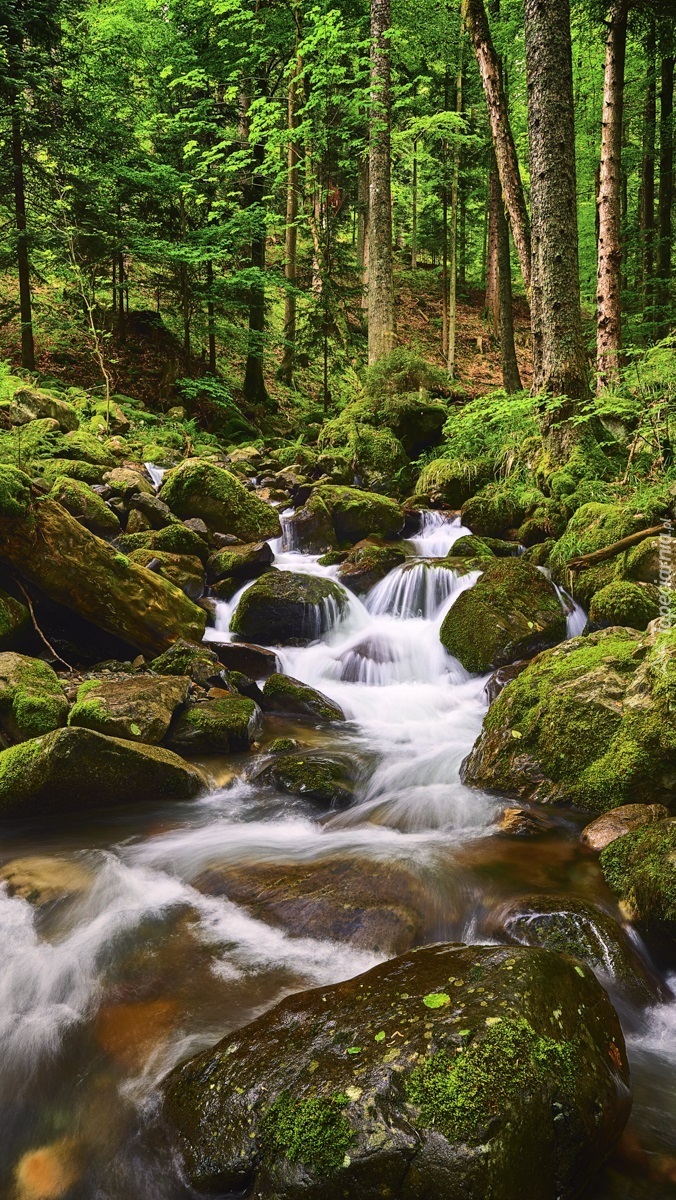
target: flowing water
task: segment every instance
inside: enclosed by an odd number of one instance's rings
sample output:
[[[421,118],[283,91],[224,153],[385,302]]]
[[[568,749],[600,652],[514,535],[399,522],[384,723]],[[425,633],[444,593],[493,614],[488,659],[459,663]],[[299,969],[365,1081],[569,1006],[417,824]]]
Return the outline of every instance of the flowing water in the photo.
[[[569,893],[599,904],[619,919],[595,860],[576,840],[584,817],[548,809],[545,829],[534,839],[505,838],[496,825],[507,801],[462,786],[459,767],[479,733],[486,708],[485,679],[469,675],[440,645],[439,629],[445,613],[478,573],[460,576],[438,561],[466,530],[438,514],[429,514],[411,545],[415,558],[392,572],[362,600],[351,596],[344,614],[327,607],[322,616],[323,635],[310,646],[278,651],[284,671],[320,689],[343,707],[348,722],[322,728],[290,718],[268,718],[259,755],[274,736],[294,736],[311,751],[324,750],[349,762],[355,788],[354,803],[339,812],[320,813],[302,800],[277,793],[252,778],[253,755],[208,763],[221,783],[207,797],[189,804],[146,805],[134,794],[117,810],[3,828],[2,861],[40,855],[71,886],[68,899],[38,907],[0,888],[0,1112],[0,1196],[22,1200],[61,1196],[76,1200],[172,1200],[188,1196],[170,1156],[152,1131],[160,1079],[173,1064],[250,1020],[288,992],[349,977],[380,961],[388,952],[332,940],[330,931],[285,929],[233,902],[200,890],[206,869],[251,873],[262,867],[320,869],[323,864],[348,863],[355,871],[374,866],[387,887],[414,886],[425,940],[501,941],[509,938],[499,913],[524,895]],[[586,1200],[665,1200],[676,1193],[676,1004],[667,1001],[638,1010],[617,987],[610,966],[605,979],[625,1023],[633,1068],[635,1100],[632,1122],[620,1150],[586,1194]],[[277,567],[332,577],[338,571],[286,547],[284,538],[273,544]],[[219,605],[211,637],[226,638],[236,598]],[[580,631],[585,615],[562,594],[571,636]],[[634,933],[631,948],[646,970],[658,971]]]

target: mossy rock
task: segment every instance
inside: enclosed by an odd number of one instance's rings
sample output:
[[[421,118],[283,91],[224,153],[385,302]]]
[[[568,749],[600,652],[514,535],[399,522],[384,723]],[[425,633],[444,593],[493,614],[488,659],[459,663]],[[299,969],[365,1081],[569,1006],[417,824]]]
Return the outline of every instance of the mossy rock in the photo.
[[[96,466],[113,468],[115,464],[115,458],[101,443],[98,438],[84,430],[78,429],[64,435],[61,447],[55,457],[80,460]]]
[[[53,485],[57,479],[64,477],[80,481],[91,486],[102,483],[107,468],[82,461],[63,458],[43,460],[33,464],[34,473],[44,479],[48,484]]]
[[[8,518],[25,516],[28,512],[31,501],[31,480],[24,472],[10,466],[0,465],[0,516]]]
[[[460,556],[469,556],[475,558],[491,558],[495,557],[494,551],[490,547],[487,542],[480,538],[473,535],[464,535],[453,543],[450,553],[453,557]]]
[[[184,676],[203,686],[220,673],[220,665],[217,654],[205,643],[195,643],[183,639],[179,639],[162,654],[151,661],[149,667],[156,675]]]
[[[139,676],[118,680],[88,680],[79,687],[75,704],[69,713],[68,724],[89,729],[113,737],[153,744],[161,742],[168,730],[175,710],[187,700],[189,680],[185,677],[166,677]]]
[[[195,601],[200,599],[205,589],[205,572],[201,561],[197,556],[170,553],[160,550],[138,549],[129,555],[131,561],[156,572],[173,585],[177,587],[190,599]]]
[[[268,753],[281,754],[285,754],[294,752],[299,748],[299,744],[294,738],[286,737],[275,738],[266,748]]]
[[[606,883],[619,898],[626,914],[635,920],[648,925],[660,922],[676,923],[676,818],[672,818],[645,825],[616,839],[601,852],[600,861]]]
[[[585,827],[580,836],[581,842],[593,850],[599,852],[617,838],[642,826],[666,819],[670,814],[663,804],[630,804],[614,808],[596,818]]]
[[[529,801],[570,805],[598,813],[629,803],[672,803],[676,778],[676,732],[673,715],[676,698],[676,632],[640,632],[618,627],[576,638],[541,654],[505,687],[488,711],[482,734],[463,767],[466,783],[522,797]]]
[[[285,518],[284,543],[289,550],[312,554],[321,554],[327,551],[331,552],[336,545],[336,536],[330,511],[316,489],[304,505],[293,512],[289,517]]]
[[[376,538],[367,538],[356,544],[340,566],[338,576],[339,581],[358,595],[364,595],[395,568],[402,565],[411,554],[410,547],[404,543],[386,543]]]
[[[142,496],[154,497],[154,490],[149,480],[141,471],[127,466],[113,468],[105,473],[104,480],[107,485],[115,494],[127,502],[137,495]]]
[[[528,547],[561,537],[565,531],[567,524],[567,517],[560,505],[556,500],[545,498],[533,510],[520,525],[517,532],[517,539],[520,544]]]
[[[41,735],[64,725],[67,719],[69,706],[57,675],[50,665],[42,660],[10,651],[0,652],[0,728],[5,744],[24,741]]]
[[[181,753],[206,754],[225,754],[248,750],[255,737],[261,728],[261,714],[256,704],[248,698],[238,695],[229,695],[218,699],[206,700],[188,704],[176,718],[166,738],[166,744]]]
[[[321,566],[333,566],[342,564],[349,556],[350,551],[344,550],[331,550],[321,556],[318,560],[318,564]]]
[[[498,537],[508,530],[518,528],[523,525],[524,521],[545,504],[545,497],[537,488],[514,479],[509,478],[502,482],[490,483],[462,504],[461,515],[462,523],[479,536]]]
[[[332,485],[322,485],[315,490],[330,513],[336,537],[339,543],[353,544],[371,535],[378,535],[384,538],[394,538],[401,532],[404,522],[403,514],[398,504],[390,499],[354,488]]]
[[[125,534],[118,541],[119,550],[125,554],[130,554],[137,550],[149,550],[178,555],[186,555],[198,558],[202,563],[206,563],[209,555],[209,546],[205,539],[188,527],[180,523],[168,525],[159,530],[150,530],[138,533]]]
[[[256,781],[288,794],[312,801],[322,806],[333,809],[347,807],[353,799],[353,785],[344,761],[322,755],[299,752],[278,756],[256,775]]]
[[[428,497],[434,504],[446,504],[452,509],[459,509],[478,491],[490,481],[494,473],[492,460],[479,458],[475,460],[439,458],[431,461],[423,469],[415,485],[415,493]]]
[[[308,717],[323,721],[345,720],[345,716],[343,711],[336,703],[319,691],[287,675],[275,672],[268,677],[263,688],[263,693],[269,708],[273,711]]]
[[[542,1200],[578,1194],[610,1151],[629,1117],[630,1099],[628,1064],[619,1019],[590,969],[569,957],[536,948],[435,944],[407,954],[338,985],[292,995],[250,1024],[173,1070],[164,1084],[164,1115],[177,1132],[188,1182],[200,1191],[252,1193],[262,1200],[342,1200],[343,1196],[402,1195],[402,1179],[407,1200],[481,1198],[485,1200]]]
[[[658,590],[655,586],[617,580],[596,592],[592,598],[589,610],[589,621],[595,627],[626,626],[639,630],[645,630],[650,622],[660,616],[660,599]]]
[[[271,570],[254,582],[243,594],[230,622],[230,629],[247,641],[273,645],[304,644],[319,638],[331,627],[344,611],[347,601],[346,593],[339,585],[328,579],[285,571]]]
[[[532,655],[565,637],[566,621],[557,593],[547,578],[536,568],[518,558],[508,559],[491,559],[475,586],[460,594],[444,618],[440,633],[442,644],[469,671],[482,673]]]
[[[30,614],[28,608],[13,596],[0,589],[0,651],[13,650],[20,646],[31,628]]]
[[[366,858],[333,851],[328,860],[308,863],[280,864],[264,862],[210,866],[195,879],[194,886],[207,895],[224,896],[267,924],[287,930],[293,935],[301,928],[306,937],[345,943],[369,952],[389,957],[424,942],[434,927],[429,915],[436,911],[437,899],[430,886],[423,883],[416,872],[404,863]]]
[[[200,771],[166,749],[155,746],[135,745],[126,740],[108,737],[87,729],[73,727],[60,729],[0,752],[0,813],[4,818],[50,816],[68,812],[91,811],[112,805],[165,802],[169,800],[189,800],[206,790],[206,780]]]
[[[387,492],[395,490],[397,480],[409,465],[409,460],[400,441],[386,424],[379,422],[379,427],[375,428],[368,422],[370,414],[357,405],[350,405],[339,417],[325,425],[320,436],[321,449],[334,448],[343,449],[349,457],[353,472],[360,485],[370,490]],[[367,421],[359,420],[363,415]]]
[[[216,594],[222,598],[228,599],[248,580],[257,578],[269,570],[274,560],[274,555],[268,542],[256,542],[223,548],[210,555],[207,564],[207,577]]]
[[[56,421],[61,431],[66,432],[77,430],[79,425],[78,413],[71,404],[47,390],[21,386],[13,395],[10,407],[10,417],[13,425],[24,425],[36,419],[50,419]]]
[[[619,560],[622,566],[622,575],[629,580],[656,585],[661,583],[661,572],[666,566],[665,575],[669,577],[664,582],[673,587],[676,580],[676,538],[671,538],[668,542],[661,537],[655,536],[644,540],[624,553]]]
[[[201,518],[212,531],[232,534],[247,543],[281,535],[281,529],[277,512],[248,490],[229,472],[204,460],[188,459],[165,477],[159,497],[182,519],[193,517]]]
[[[581,604],[588,607],[593,595],[608,584],[622,577],[623,559],[616,557],[590,567],[570,572],[567,566],[571,559],[602,549],[647,526],[645,518],[635,513],[631,506],[592,502],[579,507],[571,518],[564,534],[553,547],[549,561],[555,578],[566,587]]]
[[[98,494],[86,483],[62,475],[55,480],[51,493],[52,497],[83,525],[93,533],[103,538],[113,538],[121,532],[120,522],[117,516]]]

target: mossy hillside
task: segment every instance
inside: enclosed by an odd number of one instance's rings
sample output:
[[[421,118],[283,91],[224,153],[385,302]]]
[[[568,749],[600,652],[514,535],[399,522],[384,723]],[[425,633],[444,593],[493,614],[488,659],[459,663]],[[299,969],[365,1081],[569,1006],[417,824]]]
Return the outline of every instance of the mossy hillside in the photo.
[[[9,651],[0,654],[0,727],[7,742],[22,742],[41,735],[62,726],[66,723],[69,707],[58,677],[50,665],[42,660]]]
[[[618,580],[597,591],[592,598],[589,610],[589,620],[593,625],[626,626],[639,630],[645,630],[650,622],[660,616],[660,599],[658,589],[652,585]]]
[[[593,566],[572,572],[567,568],[570,561],[578,557],[606,547],[643,528],[649,527],[644,514],[636,512],[633,506],[592,502],[579,507],[569,521],[565,531],[552,550],[549,561],[555,578],[571,590],[574,597],[587,607],[595,593],[622,576],[623,560],[617,557]]]
[[[489,709],[482,732],[465,765],[465,780],[473,785],[510,793],[535,802],[568,804],[599,813],[626,803],[672,802],[676,746],[673,712],[676,698],[676,632],[642,634],[625,628],[613,628],[572,640],[539,655],[518,677],[509,683]]]
[[[330,514],[338,542],[349,546],[373,534],[386,538],[394,538],[401,532],[404,522],[403,514],[398,504],[393,500],[354,488],[335,485],[320,485],[315,492],[323,502]]]
[[[330,628],[335,618],[344,611],[347,601],[346,592],[336,583],[327,579],[285,571],[271,570],[254,582],[243,594],[231,619],[230,629],[245,640],[264,645],[287,644],[301,644],[317,639]]]
[[[669,819],[642,826],[617,838],[601,852],[600,861],[605,880],[633,918],[648,924],[661,921],[676,922],[676,819]]]
[[[248,750],[254,737],[261,728],[260,710],[252,700],[238,694],[215,699],[188,704],[175,719],[165,739],[167,745],[182,753],[209,754],[225,754]]]
[[[630,1103],[626,1054],[618,1019],[592,972],[574,960],[548,951],[517,947],[464,947],[439,944],[411,952],[344,983],[290,996],[252,1024],[172,1071],[165,1085],[165,1114],[180,1134],[188,1178],[198,1189],[248,1190],[265,1200],[295,1198],[300,1167],[305,1187],[330,1200],[369,1193],[374,1186],[395,1196],[405,1173],[413,1199],[436,1195],[463,1200],[469,1195],[544,1200],[554,1194],[575,1195],[601,1161],[626,1120]],[[299,1129],[301,1115],[306,1117],[307,1134]]]
[[[51,493],[52,497],[83,525],[96,535],[106,538],[112,538],[120,534],[121,529],[118,517],[99,495],[86,483],[61,475],[54,482]]]
[[[249,491],[229,472],[204,460],[188,459],[166,476],[160,495],[174,513],[183,518],[200,517],[212,531],[233,534],[247,543],[281,535],[281,529],[277,513],[257,496]]]
[[[440,633],[442,644],[469,671],[481,673],[533,654],[565,637],[566,622],[557,593],[547,578],[536,568],[518,558],[490,559],[479,558],[483,573],[474,587],[460,594],[444,618]]]

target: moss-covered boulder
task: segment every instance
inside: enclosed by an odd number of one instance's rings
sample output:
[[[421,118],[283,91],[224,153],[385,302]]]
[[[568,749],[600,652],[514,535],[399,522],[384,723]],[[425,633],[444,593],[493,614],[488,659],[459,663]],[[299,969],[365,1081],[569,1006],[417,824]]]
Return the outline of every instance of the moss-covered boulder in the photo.
[[[633,581],[657,585],[661,583],[660,573],[665,564],[672,568],[668,571],[670,579],[664,581],[673,588],[676,584],[676,540],[665,544],[658,536],[645,539],[625,552],[619,561],[623,568],[622,573],[625,578]]]
[[[274,555],[268,543],[264,541],[231,546],[219,550],[210,556],[207,565],[207,577],[216,595],[228,599],[248,580],[257,578],[270,568],[274,560]]]
[[[149,480],[141,470],[132,468],[128,466],[115,467],[111,470],[107,471],[104,477],[104,481],[114,494],[128,503],[134,498],[142,496],[154,497],[154,490]]]
[[[290,676],[276,672],[267,677],[263,690],[268,708],[273,711],[307,717],[322,721],[345,720],[344,712],[336,703],[319,691]]]
[[[628,804],[610,810],[596,818],[585,827],[580,836],[582,843],[598,853],[617,838],[642,826],[666,819],[670,814],[663,804]]]
[[[247,863],[246,867],[215,864],[203,871],[193,883],[198,890],[209,895],[224,896],[246,909],[257,918],[295,934],[301,929],[306,937],[349,943],[354,947],[384,956],[399,954],[424,941],[433,929],[433,914],[436,910],[437,899],[414,871],[402,863],[334,853],[327,861],[298,864]]]
[[[490,547],[487,541],[474,535],[464,535],[454,542],[450,552],[454,557],[459,556],[463,557],[466,556],[474,558],[491,558],[495,557],[494,551]]]
[[[644,924],[659,922],[676,923],[676,818],[671,818],[642,826],[616,839],[601,852],[600,862],[606,882],[619,899],[626,915]]]
[[[32,472],[34,476],[40,477],[51,486],[60,478],[66,477],[72,479],[78,480],[91,486],[101,484],[106,473],[106,468],[78,460],[72,460],[64,458],[56,458],[52,459],[44,459],[32,464]]]
[[[541,949],[438,944],[415,951],[340,984],[290,996],[248,1026],[174,1070],[165,1082],[165,1116],[178,1133],[188,1181],[199,1190],[225,1193],[249,1191],[261,1200],[343,1200],[344,1196],[442,1197],[446,1200],[540,1200],[577,1195],[612,1148],[624,1127],[630,1108],[629,1075],[622,1031],[608,997],[589,969],[576,960]]]
[[[160,743],[167,732],[176,709],[187,700],[189,679],[185,677],[157,677],[141,675],[126,679],[98,681],[89,679],[79,687],[76,700],[69,714],[68,725],[90,729],[109,736],[152,744]]]
[[[44,389],[21,387],[14,393],[10,406],[10,418],[13,425],[24,425],[36,419],[54,419],[63,433],[79,429],[79,420],[75,408],[68,402]]]
[[[103,538],[113,538],[121,533],[121,527],[118,517],[99,495],[87,483],[63,476],[56,479],[51,492],[53,498],[83,525],[93,533]]]
[[[515,530],[522,526],[525,520],[546,502],[542,492],[530,484],[526,484],[516,479],[509,478],[503,481],[489,484],[463,504],[461,511],[462,523],[478,536],[499,537],[508,530]]]
[[[206,539],[189,527],[180,523],[168,525],[157,531],[149,530],[142,532],[126,534],[119,539],[118,545],[121,552],[129,555],[137,550],[142,550],[195,557],[205,564],[209,555],[209,547]]]
[[[180,590],[190,599],[194,601],[201,599],[205,589],[206,581],[204,566],[198,557],[186,554],[174,554],[159,550],[138,549],[129,555],[129,560],[157,573]]]
[[[324,554],[336,546],[336,536],[330,511],[316,489],[302,507],[296,509],[289,517],[285,518],[284,533],[284,546],[289,550],[313,554]]]
[[[344,761],[324,755],[299,752],[278,756],[257,774],[257,781],[283,792],[309,800],[326,807],[334,809],[348,806],[353,798],[353,788],[350,774]]]
[[[338,577],[339,581],[358,595],[364,595],[392,570],[403,564],[410,555],[410,547],[405,543],[387,543],[375,537],[371,537],[356,544],[339,568]]]
[[[322,485],[315,490],[330,513],[336,537],[339,542],[351,545],[373,534],[386,538],[394,538],[401,532],[404,522],[403,514],[398,504],[390,499],[354,488],[335,485]]]
[[[156,655],[166,649],[180,636],[195,642],[202,639],[207,615],[180,591],[158,575],[134,563],[86,529],[52,498],[46,497],[26,506],[22,516],[5,515],[0,497],[0,555],[23,576],[38,587],[51,599],[147,654]],[[14,491],[14,503],[19,493]]]
[[[190,642],[183,639],[179,639],[162,654],[152,660],[149,665],[150,669],[158,675],[188,677],[202,687],[220,674],[220,665],[217,653],[206,644]]]
[[[277,512],[254,494],[250,492],[229,472],[205,460],[190,459],[183,462],[166,476],[159,496],[175,514],[183,518],[200,517],[212,531],[230,533],[247,543],[281,535],[281,529]]]
[[[27,607],[13,596],[0,589],[0,651],[15,649],[21,646],[31,627],[30,613]]]
[[[593,595],[589,609],[589,623],[598,628],[614,626],[625,626],[644,631],[650,622],[659,617],[660,611],[659,592],[655,586],[627,581],[617,580],[602,588]]]
[[[391,492],[397,490],[397,485],[404,477],[409,460],[400,441],[386,425],[376,428],[357,419],[349,419],[347,409],[342,415],[325,426],[320,439],[323,448],[333,445],[347,454],[356,481],[361,486],[377,492]],[[358,409],[350,415],[357,418],[362,414]],[[329,435],[341,439],[331,443],[328,439]]]
[[[489,459],[457,459],[439,458],[431,461],[422,470],[415,485],[416,494],[429,497],[432,503],[446,505],[453,509],[460,509],[466,501],[489,482],[493,475],[493,462]]]
[[[246,640],[266,644],[303,644],[317,639],[330,628],[344,611],[347,600],[344,590],[336,583],[328,579],[285,571],[272,570],[263,575],[244,592],[231,619],[230,629]]]
[[[623,576],[624,556],[611,558],[603,562],[570,572],[568,565],[572,559],[607,547],[639,530],[650,526],[650,521],[644,514],[634,512],[633,507],[609,503],[590,502],[583,505],[572,515],[565,532],[553,548],[549,561],[555,578],[570,590],[575,599],[588,608],[592,596],[608,584]]]
[[[556,590],[541,571],[517,558],[491,560],[474,587],[460,594],[444,619],[440,633],[442,644],[467,670],[482,673],[532,655],[565,637],[566,621]]]
[[[0,735],[5,745],[33,738],[65,725],[68,714],[68,704],[58,677],[50,665],[42,660],[10,651],[0,653]]]
[[[166,739],[166,744],[179,752],[199,754],[225,754],[247,750],[261,728],[261,716],[259,708],[251,699],[238,695],[229,695],[220,698],[190,703],[182,710],[173,723]]]
[[[115,468],[115,456],[101,444],[98,438],[85,430],[79,429],[65,434],[55,457],[80,460],[96,466]]]
[[[535,802],[573,805],[599,813],[626,803],[672,803],[676,781],[676,631],[641,633],[619,627],[571,640],[541,654],[505,687],[487,713],[482,733],[464,766],[466,783],[507,793]]]
[[[149,803],[191,799],[206,790],[206,780],[200,771],[168,750],[156,746],[134,745],[130,741],[108,737],[87,729],[73,727],[60,729],[0,752],[0,815],[4,818],[47,816],[79,811],[87,811],[118,804]]]

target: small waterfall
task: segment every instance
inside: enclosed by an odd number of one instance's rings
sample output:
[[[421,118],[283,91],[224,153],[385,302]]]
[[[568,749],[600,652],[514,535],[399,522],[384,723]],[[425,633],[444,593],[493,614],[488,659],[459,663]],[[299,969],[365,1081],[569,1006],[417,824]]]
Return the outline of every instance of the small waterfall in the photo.
[[[418,617],[427,620],[433,620],[439,609],[456,590],[464,590],[466,576],[461,576],[455,570],[433,562],[406,563],[393,571],[370,591],[365,603],[367,610],[375,616],[387,614],[402,619]]]
[[[443,557],[448,554],[454,544],[459,538],[470,534],[470,530],[462,525],[459,517],[432,510],[426,510],[421,513],[422,520],[420,533],[413,537],[408,539],[415,549],[417,555],[421,557]]]
[[[151,462],[145,462],[144,466],[156,491],[160,489],[166,470],[165,468],[159,467]]]
[[[580,604],[575,601],[565,590],[558,585],[554,584],[558,596],[562,607],[566,615],[566,621],[567,625],[566,634],[567,639],[571,639],[579,636],[582,634],[587,623],[587,614]]]

